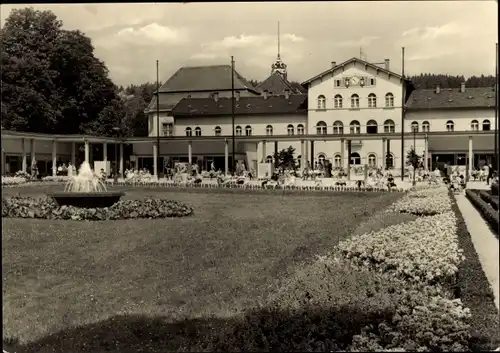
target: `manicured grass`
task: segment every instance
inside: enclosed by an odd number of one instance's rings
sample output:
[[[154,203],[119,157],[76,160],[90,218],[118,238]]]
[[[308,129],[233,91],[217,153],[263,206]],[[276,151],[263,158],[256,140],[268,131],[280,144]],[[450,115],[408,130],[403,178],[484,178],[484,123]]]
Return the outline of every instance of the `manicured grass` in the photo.
[[[399,193],[351,193],[295,195],[220,193],[209,189],[193,193],[172,191],[168,189],[144,189],[121,187],[112,190],[125,190],[129,199],[152,197],[177,200],[194,207],[194,216],[171,219],[92,222],[3,219],[3,251],[4,337],[18,338],[26,351],[63,352],[138,352],[142,346],[150,353],[189,349],[203,331],[203,342],[207,341],[206,335],[219,335],[227,325],[231,326],[235,315],[260,303],[277,288],[278,283],[316,255],[325,253],[356,230],[375,228],[398,221],[384,218],[383,225],[369,219],[375,212],[383,209],[403,195]],[[34,196],[61,190],[62,186],[38,186],[3,190],[3,196],[17,194]]]

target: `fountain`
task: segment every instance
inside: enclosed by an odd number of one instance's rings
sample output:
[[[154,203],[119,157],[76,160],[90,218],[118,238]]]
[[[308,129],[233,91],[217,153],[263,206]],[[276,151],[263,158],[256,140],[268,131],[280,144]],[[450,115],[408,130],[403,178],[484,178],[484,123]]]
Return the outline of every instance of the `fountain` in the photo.
[[[121,197],[126,194],[122,192],[108,192],[106,187],[99,177],[95,175],[91,168],[89,163],[85,161],[82,164],[77,175],[72,177],[67,183],[63,192],[54,193],[47,195],[54,199],[59,206],[74,206],[84,208],[100,208],[109,207],[118,202]]]

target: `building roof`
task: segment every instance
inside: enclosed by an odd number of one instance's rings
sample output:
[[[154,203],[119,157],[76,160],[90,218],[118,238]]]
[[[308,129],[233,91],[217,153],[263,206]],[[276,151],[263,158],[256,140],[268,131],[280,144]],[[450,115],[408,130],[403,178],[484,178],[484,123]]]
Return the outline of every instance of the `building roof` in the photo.
[[[394,76],[398,78],[402,78],[402,76],[401,75],[391,71],[387,70],[386,69],[375,64],[370,63],[361,59],[354,57],[350,59],[331,68],[317,75],[310,79],[303,82],[302,84],[304,87],[308,84],[328,74],[332,73],[336,70],[354,62],[360,63],[367,66]]]
[[[214,65],[211,66],[182,67],[167,80],[160,88],[159,93],[166,93],[191,92],[208,91],[214,91],[231,90],[232,86],[231,77],[231,65]],[[235,70],[234,73],[234,86],[235,90],[249,90],[257,93],[254,87],[242,76]]]
[[[279,72],[274,72],[266,79],[255,88],[261,92],[267,91],[271,94],[277,95],[284,94],[287,89],[293,94],[303,94],[295,89],[294,88],[289,81],[284,78]]]
[[[235,102],[235,114],[239,115],[260,114],[284,114],[307,113],[307,95],[289,95],[288,99],[284,96],[268,96],[267,99],[263,97],[242,97]],[[184,98],[173,108],[173,116],[209,116],[232,115],[232,98],[220,98],[216,101],[212,98]]]
[[[441,88],[439,93],[436,93],[436,89],[418,89],[413,91],[407,102],[407,106],[408,110],[427,109],[445,109],[468,108],[486,108],[495,106],[495,93],[494,88],[490,87],[470,88],[466,87],[464,93],[460,92],[460,88],[446,89]]]

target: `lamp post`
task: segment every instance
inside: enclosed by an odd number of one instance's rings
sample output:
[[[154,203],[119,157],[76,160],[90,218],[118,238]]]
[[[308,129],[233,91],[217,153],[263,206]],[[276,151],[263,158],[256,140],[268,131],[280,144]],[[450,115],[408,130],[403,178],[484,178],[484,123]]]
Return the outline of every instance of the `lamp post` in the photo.
[[[114,182],[117,182],[118,180],[118,175],[117,171],[118,167],[118,140],[115,144],[114,153],[115,159],[114,178]],[[112,129],[116,134],[117,138],[119,137],[121,129],[120,127],[113,127]]]
[[[414,155],[411,157],[413,158],[417,156],[416,151],[416,137],[417,127],[415,126],[412,127],[413,137],[413,145]],[[413,169],[413,185],[417,184],[416,183],[416,177],[415,179],[416,173],[416,164],[412,159]]]

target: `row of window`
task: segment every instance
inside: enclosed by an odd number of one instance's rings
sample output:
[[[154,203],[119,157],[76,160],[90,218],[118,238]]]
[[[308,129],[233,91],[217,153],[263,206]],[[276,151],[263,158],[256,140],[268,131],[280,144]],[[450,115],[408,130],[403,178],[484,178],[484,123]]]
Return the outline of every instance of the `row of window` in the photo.
[[[377,157],[375,153],[368,153],[367,158],[369,167],[377,167]],[[356,152],[351,152],[351,165],[361,165],[361,156]],[[335,154],[333,161],[333,166],[338,168],[342,166],[342,159],[341,154]],[[319,154],[317,158],[317,162],[323,164],[327,158],[324,154]],[[389,164],[393,165],[394,157],[393,153],[388,153]],[[273,156],[270,155],[266,157],[266,163],[273,163]],[[300,166],[301,160],[301,156],[299,155],[297,159]]]
[[[360,97],[356,94],[352,94],[350,98],[350,108],[360,108]],[[373,93],[368,94],[368,108],[377,108],[377,96]],[[334,109],[340,109],[344,107],[343,99],[342,95],[338,94],[334,97]],[[317,109],[322,110],[326,110],[326,97],[323,95],[319,95],[317,99]],[[385,107],[394,107],[394,95],[391,93],[387,93],[385,96]]]
[[[305,129],[303,124],[299,124],[296,129],[291,123],[287,127],[287,135],[291,136],[295,135],[295,131],[299,135],[304,135]],[[395,121],[388,119],[383,122],[383,133],[395,133]],[[361,134],[361,125],[359,121],[354,120],[349,123],[349,134]],[[374,120],[369,120],[366,125],[366,133],[370,134],[374,134],[378,133],[378,123]],[[328,134],[328,125],[323,121],[319,121],[316,126],[316,135],[324,135]],[[333,123],[333,134],[344,134],[344,125],[340,120]],[[482,131],[491,131],[491,122],[486,118],[482,123]],[[430,132],[430,124],[427,120],[421,123],[422,132]],[[450,120],[446,122],[446,131],[450,132],[454,132],[454,122]],[[415,121],[411,123],[411,130],[419,133],[420,127],[418,122]],[[471,122],[471,128],[474,132],[479,130],[479,123],[476,119]],[[266,136],[273,136],[273,125],[266,125]],[[235,136],[243,136],[243,130],[241,126],[235,126]],[[245,136],[252,136],[252,127],[248,124],[245,128]],[[220,126],[215,126],[215,136],[222,136],[222,130]],[[200,127],[196,127],[194,130],[197,137],[202,136],[202,131]],[[186,128],[186,136],[192,136],[192,129],[189,127]]]

